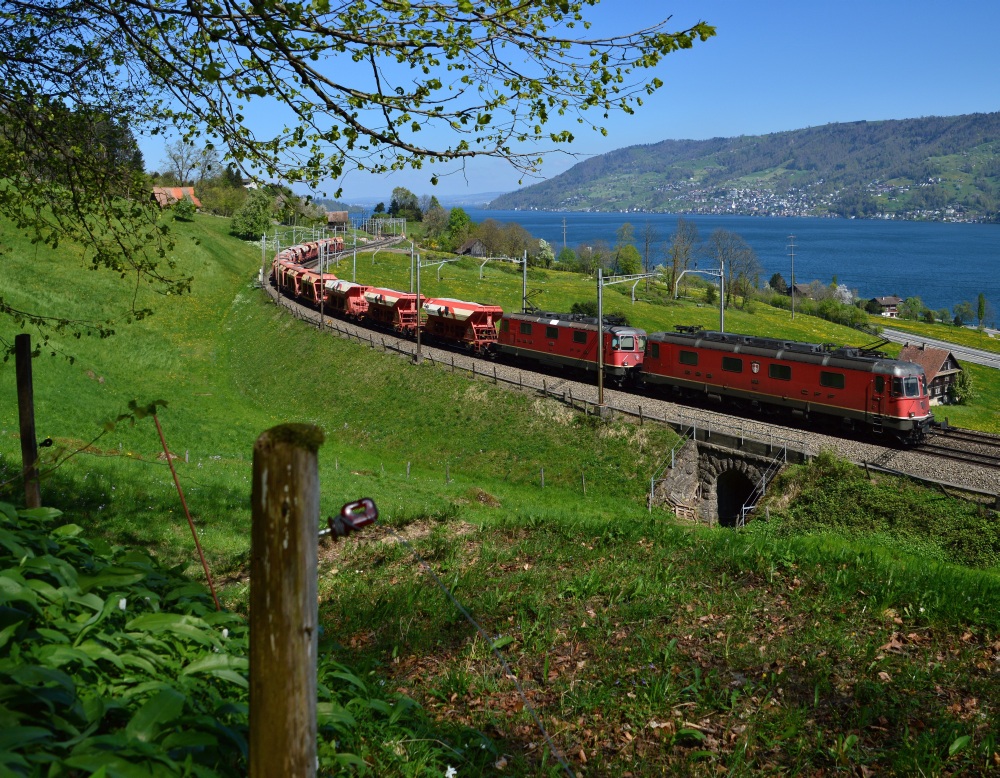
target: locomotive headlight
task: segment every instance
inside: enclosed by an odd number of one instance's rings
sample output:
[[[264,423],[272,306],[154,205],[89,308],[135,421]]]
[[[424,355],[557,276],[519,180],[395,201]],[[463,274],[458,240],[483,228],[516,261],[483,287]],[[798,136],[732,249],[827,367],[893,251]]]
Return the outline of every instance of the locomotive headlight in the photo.
[[[915,412],[912,411],[908,414],[910,418],[916,417],[915,416]]]

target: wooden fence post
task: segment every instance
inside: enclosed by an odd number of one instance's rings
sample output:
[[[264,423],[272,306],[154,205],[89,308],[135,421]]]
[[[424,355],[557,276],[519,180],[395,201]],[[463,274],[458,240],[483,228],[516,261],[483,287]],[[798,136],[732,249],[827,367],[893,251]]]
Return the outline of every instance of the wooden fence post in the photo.
[[[250,728],[249,758],[251,778],[272,778],[276,776],[315,777],[317,768],[317,729],[316,720],[318,627],[317,560],[319,507],[318,448],[324,440],[321,429],[309,425],[291,424],[272,428],[257,438],[253,454],[250,616]]]
[[[37,464],[38,456],[33,397],[32,363],[30,335],[22,333],[15,336],[15,366],[19,419],[19,427],[26,508],[41,508],[41,499]]]

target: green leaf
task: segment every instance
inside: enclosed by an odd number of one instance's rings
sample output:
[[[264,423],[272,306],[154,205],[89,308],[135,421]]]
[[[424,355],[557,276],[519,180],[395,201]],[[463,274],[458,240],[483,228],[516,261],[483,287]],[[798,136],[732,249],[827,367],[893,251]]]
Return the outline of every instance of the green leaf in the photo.
[[[49,645],[42,648],[37,651],[36,655],[41,663],[48,667],[57,668],[65,664],[74,662],[78,662],[85,666],[94,666],[91,658],[84,652],[68,646],[60,645]]]
[[[134,619],[126,625],[126,629],[136,631],[145,631],[153,633],[167,632],[186,637],[204,644],[209,644],[213,641],[209,628],[202,620],[190,616],[167,613],[155,613],[153,614],[145,614]]]
[[[972,739],[972,737],[968,735],[963,735],[954,740],[949,747],[949,756],[953,756],[961,751],[968,746]]]
[[[505,636],[494,641],[491,645],[491,650],[497,650],[501,649],[514,642],[514,638],[510,636]]]
[[[7,727],[0,730],[0,751],[5,751],[15,746],[20,747],[47,739],[51,739],[52,735],[49,729],[41,727],[18,726],[20,727]]]
[[[698,730],[690,728],[682,728],[677,731],[675,737],[678,741],[686,739],[691,739],[700,742],[705,740],[705,734]]]
[[[0,502],[0,515],[12,522],[14,522],[18,519],[17,512],[14,506],[4,502]]]
[[[20,559],[32,553],[22,545],[19,541],[24,539],[23,535],[19,535],[5,530],[0,530],[0,546],[7,549],[13,557]]]
[[[59,537],[75,537],[79,535],[83,532],[83,528],[75,524],[64,524],[52,530],[51,535]]]
[[[176,719],[183,710],[185,699],[184,695],[172,688],[166,687],[144,704],[132,718],[126,728],[126,735],[144,742],[151,742],[159,732],[162,726]]]
[[[347,727],[356,727],[356,721],[350,712],[345,708],[337,703],[329,702],[321,702],[317,704],[317,721],[320,726],[325,725]]]
[[[82,592],[86,593],[95,588],[102,587],[125,588],[146,578],[146,573],[133,571],[127,572],[108,569],[96,575],[92,576],[81,575],[78,580]]]
[[[88,640],[77,647],[78,651],[84,654],[92,660],[96,660],[100,659],[108,661],[120,669],[124,669],[125,665],[123,658],[106,646],[92,640]]]
[[[54,508],[44,507],[28,509],[19,510],[18,514],[20,517],[42,521],[50,521],[62,516],[62,511]]]
[[[212,653],[190,663],[182,670],[182,674],[212,673],[213,671],[220,670],[246,669],[249,665],[248,659],[236,657],[221,653]]]
[[[211,672],[211,675],[222,680],[228,681],[244,689],[249,689],[249,684],[246,675],[233,670],[221,669]]]

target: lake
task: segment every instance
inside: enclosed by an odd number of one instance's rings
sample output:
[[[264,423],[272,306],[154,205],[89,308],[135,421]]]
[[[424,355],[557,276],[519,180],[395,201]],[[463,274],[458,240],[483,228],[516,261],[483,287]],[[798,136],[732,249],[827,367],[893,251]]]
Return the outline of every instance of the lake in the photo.
[[[699,215],[683,216],[697,225],[702,240],[719,227],[741,235],[754,249],[764,270],[761,277],[764,282],[777,272],[790,279],[789,235],[795,235],[795,281],[803,285],[815,280],[830,284],[834,276],[865,299],[884,295],[918,296],[934,311],[967,300],[975,312],[978,294],[983,291],[991,308],[990,320],[996,321],[1000,312],[1000,225],[868,220]],[[617,229],[626,221],[634,226],[637,240],[647,221],[662,235],[656,261],[662,262],[663,248],[676,227],[677,214],[505,211],[465,208],[476,223],[488,218],[518,222],[534,236],[549,241],[557,255],[563,245],[563,220],[567,245],[574,250],[600,239],[614,245]],[[701,259],[700,267],[709,267],[707,260]]]

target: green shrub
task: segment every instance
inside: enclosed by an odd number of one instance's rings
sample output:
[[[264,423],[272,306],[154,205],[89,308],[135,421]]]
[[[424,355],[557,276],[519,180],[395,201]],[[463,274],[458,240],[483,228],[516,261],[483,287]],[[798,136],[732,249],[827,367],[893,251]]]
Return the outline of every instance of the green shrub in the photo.
[[[172,210],[175,219],[181,221],[192,221],[196,212],[196,207],[194,202],[186,195],[173,205]]]
[[[766,532],[776,538],[829,532],[851,540],[871,542],[894,551],[984,569],[1000,566],[1000,526],[990,512],[975,504],[946,497],[939,492],[886,476],[873,482],[862,469],[825,450],[809,465],[791,468],[776,481],[772,492],[771,523],[768,527],[748,525],[752,532]],[[794,499],[782,498],[781,494],[794,494]]]

